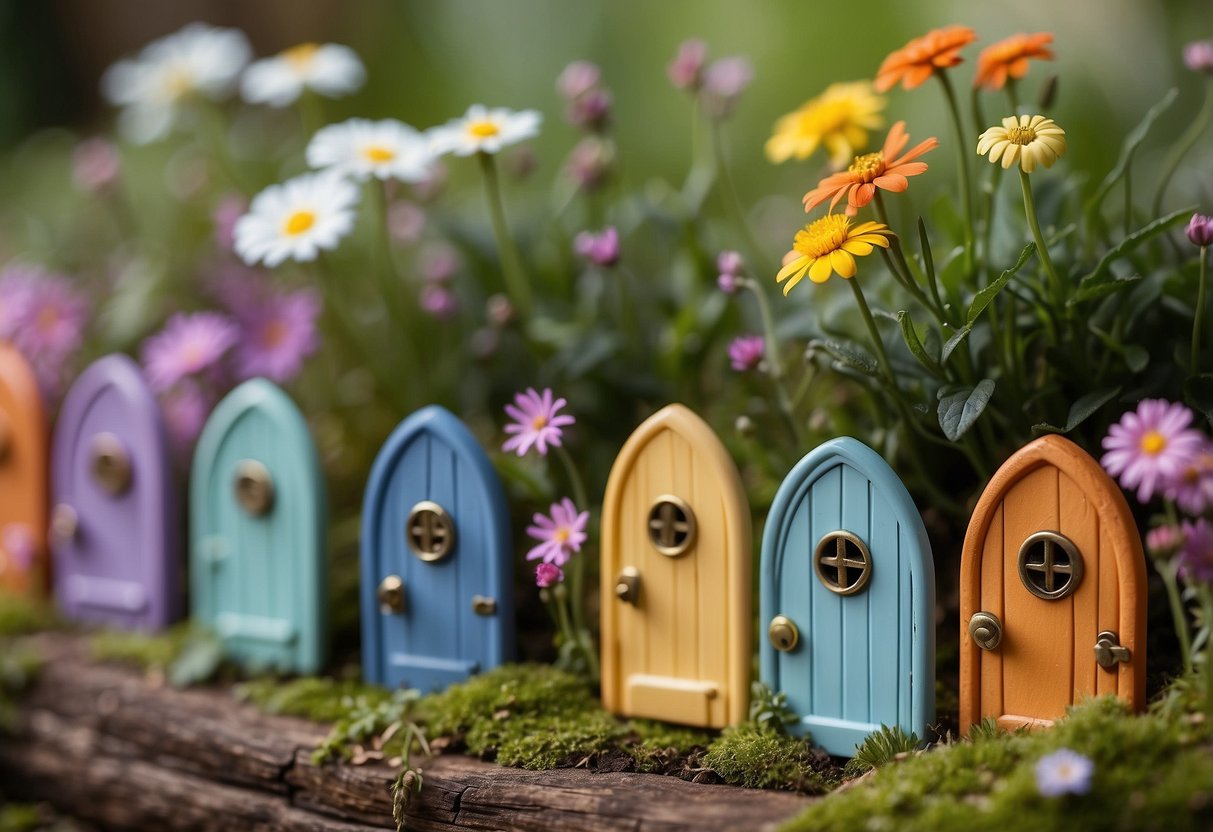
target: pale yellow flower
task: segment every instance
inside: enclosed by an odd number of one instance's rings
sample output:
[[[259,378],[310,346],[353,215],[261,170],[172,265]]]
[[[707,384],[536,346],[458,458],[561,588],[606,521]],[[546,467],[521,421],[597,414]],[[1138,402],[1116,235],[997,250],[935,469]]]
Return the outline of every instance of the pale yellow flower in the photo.
[[[1065,132],[1049,118],[1039,115],[1021,115],[1004,117],[1001,125],[989,128],[980,135],[976,150],[979,155],[988,155],[992,164],[1000,161],[1004,169],[1011,167],[1018,160],[1024,172],[1031,173],[1039,164],[1048,169],[1066,151]]]
[[[773,134],[765,145],[765,152],[771,162],[780,163],[792,158],[802,160],[811,156],[823,144],[830,156],[830,164],[836,168],[843,167],[869,144],[869,131],[883,126],[884,121],[880,113],[886,103],[885,98],[873,94],[872,83],[865,81],[832,84],[823,93],[777,121]]]

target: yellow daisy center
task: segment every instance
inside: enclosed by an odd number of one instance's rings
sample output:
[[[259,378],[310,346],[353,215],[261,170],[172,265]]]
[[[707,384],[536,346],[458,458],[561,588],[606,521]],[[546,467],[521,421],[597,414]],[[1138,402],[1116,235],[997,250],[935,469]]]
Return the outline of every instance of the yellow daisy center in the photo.
[[[380,145],[373,145],[368,147],[364,148],[362,152],[365,158],[374,163],[385,163],[393,160],[396,155],[395,151],[387,147]]]
[[[164,79],[164,89],[171,98],[176,99],[190,92],[194,86],[193,77],[189,71],[179,66],[170,69]]]
[[[793,247],[797,253],[810,258],[820,257],[840,248],[847,239],[849,226],[848,218],[840,214],[829,214],[815,221],[796,234]]]
[[[570,535],[569,529],[562,527],[555,531],[553,536],[556,541],[562,543],[568,542]]]
[[[1157,455],[1163,451],[1168,445],[1166,437],[1156,430],[1151,430],[1144,435],[1140,442],[1140,449],[1146,454],[1153,456]]]
[[[306,210],[300,210],[291,214],[287,219],[283,227],[284,233],[289,236],[297,236],[309,230],[315,224],[316,216],[314,212]]]
[[[310,65],[320,48],[318,44],[309,42],[297,45],[282,52],[281,56],[289,62],[295,69],[300,70],[306,69]]]
[[[467,126],[467,131],[472,137],[480,139],[490,138],[496,136],[500,133],[500,127],[496,122],[486,119],[471,121]]]
[[[853,163],[848,167],[848,172],[856,176],[866,183],[871,181],[884,173],[885,167],[885,161],[881,152],[874,152],[860,156],[856,156]]]
[[[547,418],[543,415],[536,415],[532,421],[532,426],[534,430],[540,430],[548,424]]]
[[[1007,130],[1007,139],[1014,144],[1023,146],[1027,145],[1036,140],[1037,136],[1035,129],[1031,127],[1018,126]]]

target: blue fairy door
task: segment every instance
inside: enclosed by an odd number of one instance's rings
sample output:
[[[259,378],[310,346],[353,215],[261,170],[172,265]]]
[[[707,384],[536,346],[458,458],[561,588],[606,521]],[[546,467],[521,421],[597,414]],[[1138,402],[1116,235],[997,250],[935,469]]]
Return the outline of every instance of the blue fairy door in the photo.
[[[778,489],[763,535],[760,582],[760,621],[767,633],[760,643],[761,680],[774,690],[786,692],[790,707],[801,717],[792,730],[811,737],[831,754],[849,756],[866,736],[884,724],[922,735],[934,714],[934,567],[925,528],[907,490],[879,454],[857,440],[845,436],[820,445],[797,464]]]
[[[510,659],[513,649],[512,555],[508,513],[503,487],[488,458],[468,429],[453,415],[439,406],[428,406],[407,417],[390,436],[375,460],[364,499],[361,538],[363,664],[367,682],[436,691]]]
[[[228,655],[248,666],[314,674],[321,668],[327,646],[325,572],[326,501],[318,456],[305,420],[289,396],[266,379],[253,379],[239,386],[220,402],[206,423],[195,452],[190,485],[191,521],[191,599],[194,618],[218,634]]]

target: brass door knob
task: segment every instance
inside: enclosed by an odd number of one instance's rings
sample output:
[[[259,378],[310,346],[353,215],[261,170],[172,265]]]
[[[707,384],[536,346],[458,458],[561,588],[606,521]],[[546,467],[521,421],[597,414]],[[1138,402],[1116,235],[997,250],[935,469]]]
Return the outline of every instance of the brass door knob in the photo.
[[[620,600],[633,605],[637,604],[640,591],[641,579],[639,571],[634,567],[628,567],[624,568],[616,580],[615,593]]]
[[[768,638],[774,648],[782,652],[792,652],[799,645],[799,634],[798,629],[792,620],[782,615],[777,615],[771,620],[768,630]]]
[[[112,496],[120,496],[130,487],[133,475],[132,464],[125,445],[118,437],[110,433],[99,433],[93,437],[90,448],[91,454],[91,470],[94,481],[107,493]]]
[[[1098,635],[1094,650],[1096,661],[1103,669],[1114,670],[1117,663],[1129,663],[1131,659],[1131,651],[1127,648],[1120,645],[1118,635],[1111,631],[1103,631]]]
[[[394,614],[402,614],[405,608],[404,581],[397,575],[389,575],[383,579],[378,588],[377,595],[381,613],[385,615]]]
[[[983,650],[995,650],[1001,642],[1003,633],[1001,623],[997,616],[990,612],[979,611],[970,618],[968,625],[968,631],[973,640]]]
[[[58,542],[67,542],[74,538],[79,530],[79,520],[77,512],[72,506],[65,503],[61,503],[56,505],[52,511],[50,529],[52,537]]]
[[[496,614],[497,610],[497,603],[495,599],[491,597],[478,595],[474,595],[471,603],[472,609],[475,614],[483,616],[492,616]]]
[[[258,517],[266,515],[271,509],[274,503],[275,491],[272,477],[267,467],[257,460],[245,459],[237,464],[233,482],[233,488],[235,499],[242,509],[251,516]]]

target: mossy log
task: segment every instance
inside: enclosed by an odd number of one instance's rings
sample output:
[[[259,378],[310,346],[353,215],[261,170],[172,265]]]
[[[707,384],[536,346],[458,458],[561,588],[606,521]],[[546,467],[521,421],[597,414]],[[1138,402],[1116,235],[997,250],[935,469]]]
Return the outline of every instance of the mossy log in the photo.
[[[395,772],[383,764],[315,766],[309,754],[326,733],[326,727],[298,719],[267,715],[218,688],[177,690],[130,669],[90,661],[79,638],[38,636],[35,643],[46,660],[36,682],[23,701],[16,735],[0,738],[0,792],[11,799],[47,801],[62,812],[109,829],[306,831],[345,832],[393,828],[389,787]],[[409,804],[408,830],[500,829],[581,830],[683,830],[771,828],[801,811],[808,797],[686,782],[677,778],[635,773],[595,773],[574,769],[537,772],[505,768],[463,756],[445,754],[423,762],[424,788]]]

